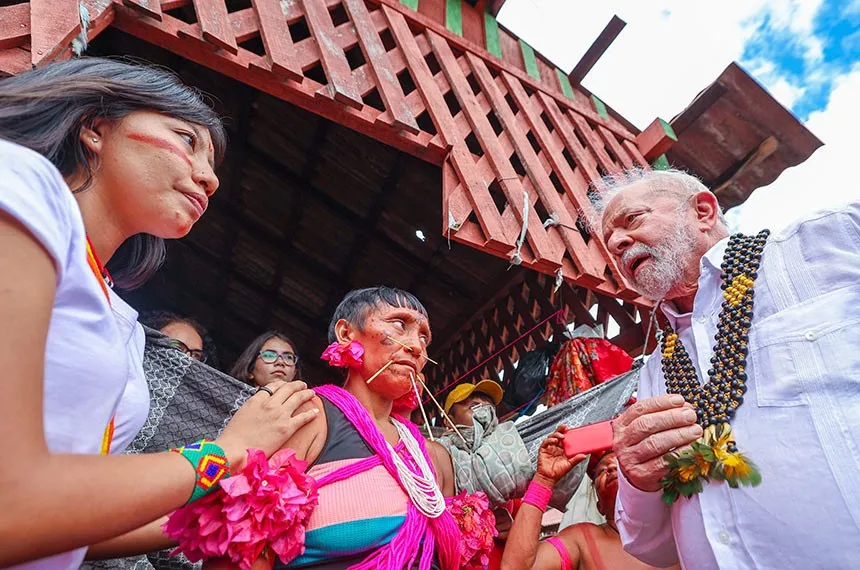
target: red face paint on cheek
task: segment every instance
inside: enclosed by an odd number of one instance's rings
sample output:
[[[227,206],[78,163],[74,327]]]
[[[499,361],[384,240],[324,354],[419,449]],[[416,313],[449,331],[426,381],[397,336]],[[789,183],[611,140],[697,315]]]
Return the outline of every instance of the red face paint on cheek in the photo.
[[[126,136],[130,139],[141,142],[169,151],[179,157],[191,168],[194,168],[191,160],[186,153],[170,142],[161,138],[137,133],[132,133]]]

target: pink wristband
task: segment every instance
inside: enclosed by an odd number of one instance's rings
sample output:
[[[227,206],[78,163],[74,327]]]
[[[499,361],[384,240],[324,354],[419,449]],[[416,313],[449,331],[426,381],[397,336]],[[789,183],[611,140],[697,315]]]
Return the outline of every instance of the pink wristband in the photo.
[[[534,506],[544,512],[545,512],[552,495],[552,490],[539,482],[531,481],[523,498],[523,502]]]

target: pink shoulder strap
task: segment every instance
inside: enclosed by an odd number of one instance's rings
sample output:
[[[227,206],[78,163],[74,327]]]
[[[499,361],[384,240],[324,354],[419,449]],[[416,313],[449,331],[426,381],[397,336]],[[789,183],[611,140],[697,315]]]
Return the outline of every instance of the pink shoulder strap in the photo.
[[[572,560],[569,552],[563,542],[556,536],[545,539],[545,542],[553,546],[556,550],[561,558],[562,566],[561,565],[562,570],[573,570]]]

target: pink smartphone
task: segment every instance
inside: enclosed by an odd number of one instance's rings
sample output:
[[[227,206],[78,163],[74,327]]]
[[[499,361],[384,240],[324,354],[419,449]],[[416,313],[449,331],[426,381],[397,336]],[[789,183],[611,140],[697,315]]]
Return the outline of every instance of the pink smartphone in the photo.
[[[567,457],[571,458],[580,454],[588,454],[609,449],[612,447],[613,435],[611,424],[611,420],[601,422],[571,429],[565,433],[563,443],[564,451]]]

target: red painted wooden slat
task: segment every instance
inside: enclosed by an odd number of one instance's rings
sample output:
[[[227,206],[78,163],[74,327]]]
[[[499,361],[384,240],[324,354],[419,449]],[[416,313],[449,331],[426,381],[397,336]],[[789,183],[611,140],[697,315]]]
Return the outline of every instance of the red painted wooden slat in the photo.
[[[390,65],[388,55],[368,11],[364,0],[343,0],[343,4],[355,28],[363,53],[378,87],[380,96],[392,117],[394,126],[415,134],[420,130],[415,119],[406,103],[404,95],[397,77]]]
[[[298,81],[303,78],[303,72],[297,61],[295,48],[292,41],[287,21],[281,6],[280,0],[252,0],[252,5],[258,17],[261,38],[266,51],[266,57],[271,67],[272,71],[281,76]]]
[[[646,168],[650,168],[650,165],[647,160],[642,154],[640,150],[636,144],[628,140],[624,140],[622,144],[632,157],[634,161],[639,167]]]
[[[517,226],[523,223],[523,187],[507,156],[503,154],[498,140],[486,117],[486,113],[478,105],[467,81],[447,42],[431,30],[427,30],[426,34],[433,50],[451,86],[464,113],[467,117],[475,135],[488,157],[500,186],[515,214]],[[564,251],[563,247],[555,247],[543,228],[542,221],[533,208],[529,208],[527,240],[537,258],[538,263],[544,264],[551,270],[560,267]],[[506,229],[519,232],[519,227],[510,227]]]
[[[591,220],[594,216],[594,209],[586,193],[587,183],[579,184],[575,174],[559,149],[555,146],[553,136],[540,118],[541,108],[529,99],[519,80],[503,71],[501,76],[510,94],[521,111],[520,116],[525,118],[529,127],[542,149],[550,165],[557,174],[566,194],[567,200],[563,200],[562,209],[570,211],[575,219],[581,213]],[[599,275],[599,280],[603,280],[603,269],[608,265],[614,276],[623,284],[623,279],[610,253],[599,236],[592,236],[593,238],[587,246],[583,243],[584,250],[590,251],[597,269],[593,274]],[[568,221],[561,221],[567,225],[573,225]]]
[[[0,77],[18,74],[31,68],[31,55],[29,51],[19,47],[0,50]]]
[[[505,237],[505,231],[501,224],[500,217],[485,182],[478,175],[471,155],[465,145],[435,80],[432,75],[413,35],[402,15],[383,4],[382,8],[388,21],[393,37],[400,48],[430,116],[439,134],[447,145],[452,147],[451,161],[462,183],[461,191],[453,191],[442,199],[453,205],[459,213],[463,211],[465,202],[471,203],[486,238],[486,246],[491,247],[510,247],[510,243]],[[455,217],[455,223],[462,224],[466,218]],[[447,214],[442,224],[447,228],[448,220]]]
[[[232,54],[236,54],[238,49],[229,19],[225,0],[192,0],[202,33],[203,39],[213,45],[223,49]]]
[[[538,97],[546,110],[548,118],[553,125],[555,129],[561,136],[567,149],[576,163],[584,172],[589,183],[593,183],[600,180],[601,176],[597,170],[595,160],[582,146],[576,136],[570,123],[562,112],[558,107],[555,100],[542,93],[538,93]]]
[[[31,62],[33,66],[38,66],[51,61],[62,51],[81,30],[80,12],[77,0],[30,0],[31,51]]]
[[[0,7],[0,50],[5,50],[23,45],[30,36],[30,6],[26,4],[11,5],[13,6]]]
[[[566,114],[572,122],[577,131],[588,144],[588,149],[593,153],[601,167],[608,173],[618,173],[621,169],[612,160],[606,152],[601,141],[588,124],[585,118],[574,112],[569,112]]]
[[[143,18],[130,9],[115,4],[113,25],[120,30],[152,43],[197,63],[274,96],[376,139],[431,163],[441,164],[449,149],[433,142],[430,136],[416,136],[393,129],[377,121],[378,111],[370,107],[358,110],[335,104],[328,98],[314,97],[314,91],[320,85],[306,78],[302,83],[290,81],[273,81],[271,73],[248,68],[252,62],[258,62],[260,66],[265,66],[265,61],[262,57],[243,49],[235,56],[205,48],[201,38],[190,43],[183,35],[194,37],[194,27],[166,14],[161,22]]]
[[[327,8],[317,0],[302,0],[302,4],[305,10],[305,18],[320,52],[320,60],[328,80],[326,90],[330,97],[343,104],[360,110],[364,106],[358,90],[353,79],[351,70],[344,51],[339,47],[336,38],[337,34]]]
[[[123,5],[139,11],[145,15],[154,18],[160,22],[162,18],[161,4],[160,0],[122,0]]]
[[[581,280],[584,284],[595,284],[602,281],[602,274],[605,264],[602,259],[593,259],[580,233],[574,229],[578,216],[575,211],[572,215],[562,203],[559,195],[528,140],[524,131],[520,128],[514,115],[483,61],[468,52],[466,57],[482,90],[489,100],[500,122],[507,133],[547,213],[557,215],[561,223],[568,227],[556,227],[563,239],[568,252],[582,273]],[[537,139],[540,133],[534,129],[529,129]]]
[[[612,151],[625,169],[633,168],[634,164],[632,160],[628,154],[618,142],[614,135],[604,127],[598,125],[597,130],[604,142]]]

